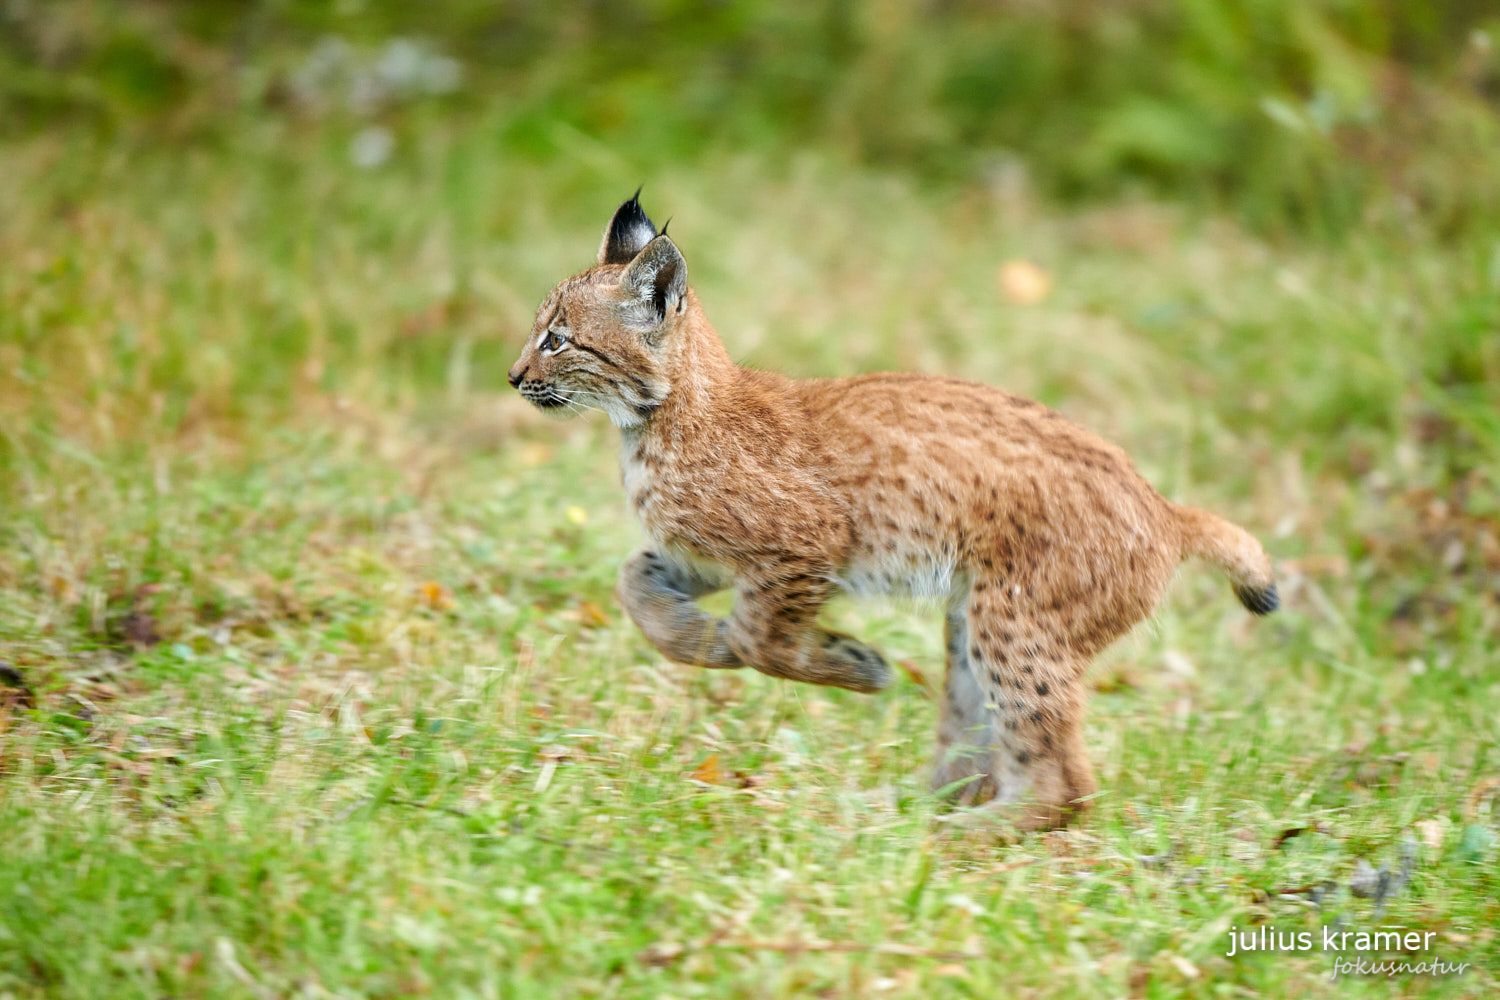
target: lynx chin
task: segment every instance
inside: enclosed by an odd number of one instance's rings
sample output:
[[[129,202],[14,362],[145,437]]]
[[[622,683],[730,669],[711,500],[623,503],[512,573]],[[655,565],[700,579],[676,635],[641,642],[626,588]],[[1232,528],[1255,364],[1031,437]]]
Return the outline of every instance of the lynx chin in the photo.
[[[739,367],[731,360],[688,282],[685,257],[642,211],[638,194],[619,208],[604,233],[595,266],[558,284],[545,299],[509,381],[533,405],[559,416],[597,407],[620,428],[624,491],[651,541],[626,560],[619,577],[618,598],[649,641],[669,659],[708,668],[751,668],[776,677],[873,693],[891,684],[892,671],[880,653],[852,636],[820,627],[818,612],[834,593],[919,595],[945,601],[947,665],[932,783],[1023,831],[1057,826],[1086,805],[1096,788],[1083,737],[1086,666],[1093,657],[1153,611],[1183,558],[1200,556],[1226,572],[1241,603],[1258,615],[1278,607],[1270,560],[1250,533],[1210,513],[1163,499],[1134,469],[1125,452],[1033,401],[961,379],[900,373],[802,380]],[[695,599],[732,586],[737,600],[727,620],[707,615]]]

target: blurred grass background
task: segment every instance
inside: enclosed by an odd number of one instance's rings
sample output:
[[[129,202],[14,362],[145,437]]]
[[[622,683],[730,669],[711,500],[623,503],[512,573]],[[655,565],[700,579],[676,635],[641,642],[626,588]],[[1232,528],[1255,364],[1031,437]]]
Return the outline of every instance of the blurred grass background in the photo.
[[[1259,225],[1284,231],[1341,233],[1375,219],[1419,213],[1444,232],[1494,224],[1494,100],[1500,81],[1492,49],[1500,13],[1484,2],[1157,0],[899,4],[821,0],[793,5],[646,2],[573,9],[542,4],[445,2],[434,7],[375,2],[156,3],[22,2],[7,4],[1,89],[11,129],[46,128],[65,121],[144,140],[223,141],[270,110],[320,132],[363,116],[400,124],[432,108],[401,107],[407,98],[439,92],[450,121],[486,128],[508,155],[548,162],[567,152],[563,135],[574,129],[650,166],[716,150],[821,148],[937,182],[972,184],[1019,160],[1047,194],[1069,199],[1142,190],[1231,208]],[[350,73],[362,54],[371,73]]]
[[[344,240],[344,254],[440,252],[452,256],[448,308],[472,308],[480,270],[501,260],[511,307],[497,318],[516,323],[550,271],[514,273],[522,241],[565,239],[596,221],[605,193],[647,178],[665,203],[674,172],[699,174],[707,212],[758,211],[802,170],[884,178],[951,226],[956,205],[1170,203],[1198,218],[1221,213],[1273,247],[1293,241],[1350,251],[1440,244],[1467,276],[1438,294],[1455,297],[1424,375],[1465,386],[1495,372],[1480,343],[1493,315],[1500,172],[1500,63],[1493,49],[1500,13],[1485,3],[1130,0],[1106,5],[1079,2],[800,4],[628,3],[581,10],[525,3],[121,3],[16,1],[0,12],[0,109],[11,191],[42,224],[88,225],[102,191],[119,222],[141,217],[200,261],[155,276],[198,283],[202,264],[242,231],[272,267],[301,268],[331,252],[319,240]],[[353,330],[338,317],[287,316],[243,345],[164,333],[160,351],[125,348],[126,382],[164,395],[173,422],[188,408],[198,347],[234,360],[234,385],[197,405],[243,406],[268,394],[234,391],[248,382],[283,385],[311,357],[332,386],[428,362],[420,381],[442,379],[453,324],[437,321],[403,357],[398,324]],[[41,345],[27,305],[12,312],[5,342],[26,355],[0,376],[11,378],[62,346],[55,322]],[[40,263],[41,240],[23,246],[13,225],[10,260],[46,270],[55,288],[88,276],[67,253]],[[732,161],[763,184],[761,193],[706,179]],[[935,238],[868,224],[849,238]],[[157,283],[168,308],[196,293]],[[873,193],[871,223],[899,207]],[[420,197],[423,214],[383,210]],[[46,189],[19,186],[44,174]]]
[[[0,10],[0,833],[0,996],[78,996],[1035,995],[1039,996],[1382,995],[1383,981],[1328,983],[1324,958],[1227,961],[1221,936],[1230,924],[1376,918],[1367,899],[1313,913],[1280,897],[1423,852],[1389,919],[1439,931],[1470,977],[1395,984],[1435,995],[1491,995],[1496,984],[1495,759],[1500,555],[1500,13],[1489,3],[1327,0],[696,3],[6,2]],[[620,498],[609,427],[541,421],[503,383],[536,304],[556,280],[588,264],[609,212],[642,181],[652,216],[672,221],[709,314],[737,358],[803,376],[898,368],[961,374],[1039,398],[1127,446],[1163,493],[1222,511],[1257,531],[1279,561],[1287,611],[1255,629],[1209,573],[1187,572],[1158,618],[1098,667],[1089,736],[1107,790],[1085,827],[1000,853],[981,837],[935,833],[920,777],[934,720],[915,683],[876,700],[666,666],[613,607],[612,574],[637,537]],[[837,608],[841,622],[934,677],[942,656],[935,623],[901,610]],[[835,955],[715,947],[790,937],[855,945]],[[994,949],[1001,962],[881,954],[891,941],[942,954]]]

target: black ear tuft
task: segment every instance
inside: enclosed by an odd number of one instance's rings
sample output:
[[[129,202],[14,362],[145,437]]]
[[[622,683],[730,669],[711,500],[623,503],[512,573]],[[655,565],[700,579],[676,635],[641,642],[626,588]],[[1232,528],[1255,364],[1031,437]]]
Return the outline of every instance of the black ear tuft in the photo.
[[[635,194],[618,208],[606,230],[599,252],[598,261],[600,265],[629,263],[657,234],[655,227],[639,204],[640,187]]]

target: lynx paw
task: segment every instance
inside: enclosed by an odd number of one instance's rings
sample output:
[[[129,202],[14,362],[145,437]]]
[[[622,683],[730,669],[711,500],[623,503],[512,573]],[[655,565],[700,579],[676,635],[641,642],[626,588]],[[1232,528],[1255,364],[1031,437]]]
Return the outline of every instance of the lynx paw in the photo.
[[[834,667],[838,675],[837,686],[864,693],[873,693],[884,689],[890,685],[893,679],[893,672],[882,656],[871,647],[849,636],[830,632],[825,635],[823,643],[823,653],[830,666]]]
[[[939,822],[955,829],[987,832],[1003,842],[1013,842],[1028,834],[1061,828],[1074,820],[1082,809],[1078,806],[1051,806],[1032,801],[1004,802],[991,801],[982,805],[961,807],[935,818]]]

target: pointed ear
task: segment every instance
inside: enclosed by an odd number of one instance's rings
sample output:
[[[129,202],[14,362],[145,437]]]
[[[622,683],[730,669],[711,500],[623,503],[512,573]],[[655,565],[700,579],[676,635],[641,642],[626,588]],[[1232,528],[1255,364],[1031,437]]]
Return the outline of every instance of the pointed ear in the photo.
[[[637,328],[648,331],[648,341],[652,332],[659,329],[668,315],[680,310],[687,285],[685,259],[669,237],[662,235],[652,239],[621,275],[620,286],[624,294],[624,307],[628,321]]]
[[[598,265],[629,263],[657,234],[656,229],[639,204],[639,187],[636,194],[618,208],[605,232],[598,255]]]

